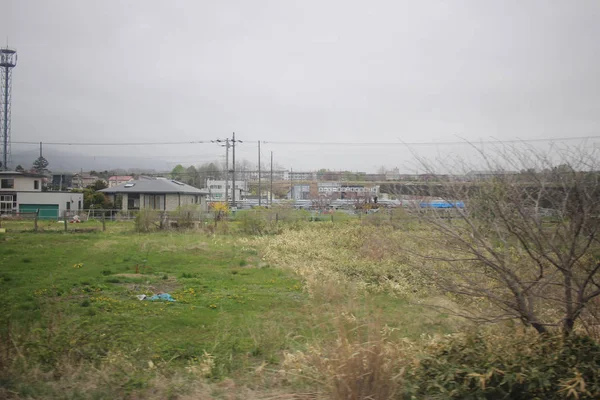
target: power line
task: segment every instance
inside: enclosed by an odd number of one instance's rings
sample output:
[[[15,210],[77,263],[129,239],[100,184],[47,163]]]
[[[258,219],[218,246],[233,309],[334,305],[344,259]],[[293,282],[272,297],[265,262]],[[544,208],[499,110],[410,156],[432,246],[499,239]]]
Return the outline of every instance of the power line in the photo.
[[[396,142],[321,142],[299,141],[262,141],[266,144],[281,145],[340,145],[363,146],[416,146],[461,145],[494,144],[522,143],[541,142],[553,142],[579,140],[594,139],[600,139],[600,135],[596,135],[594,136],[568,137],[552,138],[528,139],[496,140],[471,140],[436,142],[404,142],[400,141]]]
[[[499,144],[518,143],[553,142],[558,142],[579,140],[600,139],[600,135],[593,135],[591,136],[567,137],[530,139],[490,140],[468,140],[437,142],[405,142],[401,141],[389,142],[335,142],[331,141],[327,142],[307,141],[260,141],[264,144],[279,145],[331,145],[336,146],[340,145],[355,146],[432,146],[455,145]],[[150,146],[173,145],[206,144],[214,143],[210,140],[198,140],[194,141],[158,142],[106,142],[102,143],[98,142],[46,142],[42,141],[44,145],[73,146]],[[41,141],[13,141],[14,144],[23,144],[38,145]],[[245,143],[258,143],[258,141],[244,140]]]
[[[76,146],[128,146],[159,145],[173,145],[196,144],[202,144],[211,143],[211,141],[192,141],[170,142],[119,142],[109,143],[87,142],[48,142],[42,141],[44,145],[53,145]],[[33,142],[27,141],[13,141],[13,143],[20,144],[39,144],[40,141]]]

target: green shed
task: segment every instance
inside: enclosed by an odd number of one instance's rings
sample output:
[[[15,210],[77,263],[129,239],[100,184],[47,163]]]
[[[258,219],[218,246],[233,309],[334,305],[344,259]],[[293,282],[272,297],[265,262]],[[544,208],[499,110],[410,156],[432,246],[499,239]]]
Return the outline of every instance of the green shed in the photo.
[[[39,208],[39,219],[58,219],[59,213],[59,208],[58,204],[19,204],[19,212],[23,213],[36,212]]]

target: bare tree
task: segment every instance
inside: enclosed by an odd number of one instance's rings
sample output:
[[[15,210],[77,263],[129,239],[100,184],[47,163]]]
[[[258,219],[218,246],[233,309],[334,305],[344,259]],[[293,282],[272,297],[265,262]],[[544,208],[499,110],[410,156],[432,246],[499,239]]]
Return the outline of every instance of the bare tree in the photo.
[[[435,246],[424,246],[423,250],[407,249],[421,256],[421,267],[440,288],[469,302],[468,317],[483,321],[496,321],[504,319],[518,319],[542,333],[559,330],[566,334],[571,332],[587,304],[600,294],[600,176],[597,151],[587,152],[580,149],[566,149],[548,154],[506,146],[496,150],[493,158],[483,153],[486,171],[457,176],[451,180],[440,180],[435,184],[420,187],[420,191],[443,200],[419,211],[420,219],[427,228],[416,232],[425,241],[433,242]],[[426,164],[428,172],[433,173],[432,164]]]

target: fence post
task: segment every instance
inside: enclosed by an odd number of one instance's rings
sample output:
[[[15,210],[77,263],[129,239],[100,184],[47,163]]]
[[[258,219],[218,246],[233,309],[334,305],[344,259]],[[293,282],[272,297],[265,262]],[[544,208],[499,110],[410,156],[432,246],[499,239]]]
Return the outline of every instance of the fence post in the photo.
[[[63,213],[64,225],[64,231],[67,232],[68,226],[67,210],[66,209]]]
[[[278,223],[279,218],[278,217],[278,213],[276,213],[275,217],[276,215],[276,223]]]
[[[34,218],[34,231],[38,232],[38,221],[39,209],[36,209],[36,212]]]
[[[331,217],[331,221],[333,224],[334,220],[334,215],[332,212]]]
[[[106,231],[105,220],[106,219],[105,216],[105,212],[103,212],[102,215],[102,230],[105,231]]]

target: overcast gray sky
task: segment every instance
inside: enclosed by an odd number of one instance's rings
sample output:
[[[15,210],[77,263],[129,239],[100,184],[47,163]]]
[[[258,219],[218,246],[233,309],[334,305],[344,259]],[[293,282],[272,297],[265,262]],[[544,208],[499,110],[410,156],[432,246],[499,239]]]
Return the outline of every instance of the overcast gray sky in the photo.
[[[12,141],[136,142],[206,140],[225,137],[235,131],[240,139],[271,141],[423,142],[501,139],[531,139],[600,135],[600,1],[323,1],[171,1],[1,0],[0,5],[0,38],[18,51],[19,61],[13,76]],[[299,146],[264,144],[263,154],[273,150],[278,163],[296,169],[332,168],[373,171],[379,166],[404,166],[410,152],[400,146]],[[224,153],[213,144],[131,148],[109,147],[71,147],[69,151],[103,154],[115,153],[162,157],[185,163],[209,161]],[[248,143],[240,145],[238,158],[256,159],[256,145]],[[461,146],[427,147],[429,152],[461,154]]]

